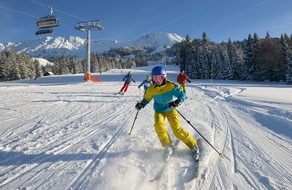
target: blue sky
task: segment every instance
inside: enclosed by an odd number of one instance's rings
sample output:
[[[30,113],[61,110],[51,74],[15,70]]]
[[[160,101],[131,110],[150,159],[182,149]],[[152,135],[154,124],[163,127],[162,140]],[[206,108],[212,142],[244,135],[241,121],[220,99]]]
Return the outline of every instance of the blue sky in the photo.
[[[54,10],[53,15],[57,16],[61,25],[55,29],[54,37],[61,36],[79,36],[86,39],[86,33],[73,29],[77,22],[88,20],[92,20],[101,19],[100,24],[105,28],[102,31],[92,30],[91,35],[91,39],[108,39],[122,41],[132,40],[151,32],[168,32],[175,33],[183,37],[189,34],[192,39],[202,37],[202,33],[206,32],[209,39],[215,42],[228,41],[228,37],[232,40],[242,40],[247,38],[248,34],[252,34],[255,32],[261,37],[265,37],[267,30],[272,37],[280,37],[282,33],[292,34],[292,0],[85,0],[83,1],[77,0],[0,0],[0,43],[13,42],[36,39],[40,37],[34,35],[37,30],[36,22],[39,18],[49,14],[49,9],[43,5],[54,5]]]

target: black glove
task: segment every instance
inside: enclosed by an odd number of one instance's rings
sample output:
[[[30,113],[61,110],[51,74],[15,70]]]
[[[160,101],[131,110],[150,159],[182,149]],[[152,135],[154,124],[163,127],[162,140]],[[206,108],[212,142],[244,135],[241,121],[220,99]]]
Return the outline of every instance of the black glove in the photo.
[[[174,102],[170,102],[168,105],[169,108],[173,109],[177,107],[181,104],[181,101],[178,99],[177,98]]]
[[[145,107],[146,106],[142,103],[137,103],[135,106],[136,110],[138,110],[138,111]]]

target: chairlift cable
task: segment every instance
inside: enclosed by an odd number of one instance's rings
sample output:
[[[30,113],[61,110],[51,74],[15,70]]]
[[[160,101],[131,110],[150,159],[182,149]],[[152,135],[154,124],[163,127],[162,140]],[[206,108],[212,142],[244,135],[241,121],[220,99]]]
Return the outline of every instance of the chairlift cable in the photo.
[[[48,8],[49,6],[43,4],[39,2],[32,0],[30,1],[34,3],[35,3],[41,6]]]
[[[33,15],[20,11],[13,9],[0,5],[0,9],[1,8],[11,11],[21,14],[35,18],[40,19],[41,17]],[[60,25],[68,27],[73,27],[71,25],[62,23],[61,21],[60,24]]]
[[[32,17],[37,18],[41,18],[37,16],[36,16],[23,12],[17,10],[2,6],[1,4],[0,7],[11,11],[17,12],[17,13]]]
[[[52,5],[49,6],[34,0],[31,0],[31,2],[32,2],[39,5],[43,7],[50,8],[51,10],[51,16],[52,14]],[[81,18],[65,12],[54,8],[54,10],[63,14],[73,17],[83,20],[85,20]],[[72,27],[71,25],[65,24],[61,22],[60,21],[60,25],[68,27]],[[38,18],[40,18],[39,16]]]
[[[36,15],[31,15],[31,14],[16,10],[17,9],[14,9],[0,5],[0,9],[1,8],[11,11],[28,16],[39,19],[45,18],[44,17],[34,16]],[[51,26],[40,27],[41,30],[37,31],[36,34],[38,35],[44,33],[53,33],[53,31],[45,28],[51,28]],[[48,6],[44,4],[34,0],[31,0],[31,2],[50,9],[50,16],[55,17],[52,15],[53,9],[53,7],[52,5]],[[69,16],[72,17],[79,19],[83,21],[87,21],[87,20],[82,18],[66,12],[62,11],[63,10],[54,9],[56,11]],[[71,27],[70,25],[62,23],[57,24],[60,25],[62,25],[67,27]],[[55,18],[57,19],[56,16]],[[48,17],[47,15],[46,17]],[[53,27],[55,27],[54,25]],[[44,29],[46,30],[43,30]]]
[[[54,8],[54,10],[61,13],[75,18],[85,21],[87,21],[87,20],[82,18],[69,13],[65,12],[61,10],[59,10]],[[50,6],[43,4],[34,0],[31,0],[31,2],[35,3],[41,6],[49,8]]]
[[[85,19],[81,18],[77,16],[75,16],[71,14],[65,12],[57,9],[53,9],[56,11],[69,16],[79,19],[84,21],[88,21]]]
[[[0,9],[1,8],[11,11],[21,14],[35,18],[40,19],[38,18],[42,18],[39,16],[31,15],[31,14],[16,10],[16,9],[9,8],[4,6],[0,5]],[[57,9],[53,9],[56,11],[69,16],[79,19],[83,21],[87,21],[87,20],[82,18],[69,13],[67,13],[63,11]],[[36,1],[32,0],[30,1],[37,4],[39,4],[39,5],[47,8],[49,7],[45,5]],[[67,27],[71,27],[70,25],[66,24],[60,23],[60,25],[67,26]]]

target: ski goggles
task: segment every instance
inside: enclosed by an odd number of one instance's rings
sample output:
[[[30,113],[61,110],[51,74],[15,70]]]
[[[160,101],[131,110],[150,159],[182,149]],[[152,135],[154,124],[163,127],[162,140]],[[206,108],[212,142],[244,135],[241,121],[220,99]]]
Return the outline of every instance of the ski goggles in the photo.
[[[164,74],[161,74],[157,75],[152,75],[152,81],[156,83],[157,85],[161,85],[163,82],[165,78],[165,75]]]

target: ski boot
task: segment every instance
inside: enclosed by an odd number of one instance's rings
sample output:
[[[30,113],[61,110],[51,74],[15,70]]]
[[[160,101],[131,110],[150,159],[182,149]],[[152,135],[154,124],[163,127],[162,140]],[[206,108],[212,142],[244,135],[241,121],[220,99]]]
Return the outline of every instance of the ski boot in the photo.
[[[167,160],[171,157],[175,150],[175,149],[174,145],[171,144],[166,147],[165,148],[165,160]]]
[[[192,154],[196,162],[199,161],[199,157],[200,153],[199,146],[197,145],[191,150],[192,152]]]
[[[169,154],[167,155],[172,155],[174,151],[174,149],[175,149],[173,145],[172,144],[166,147],[166,152]]]

